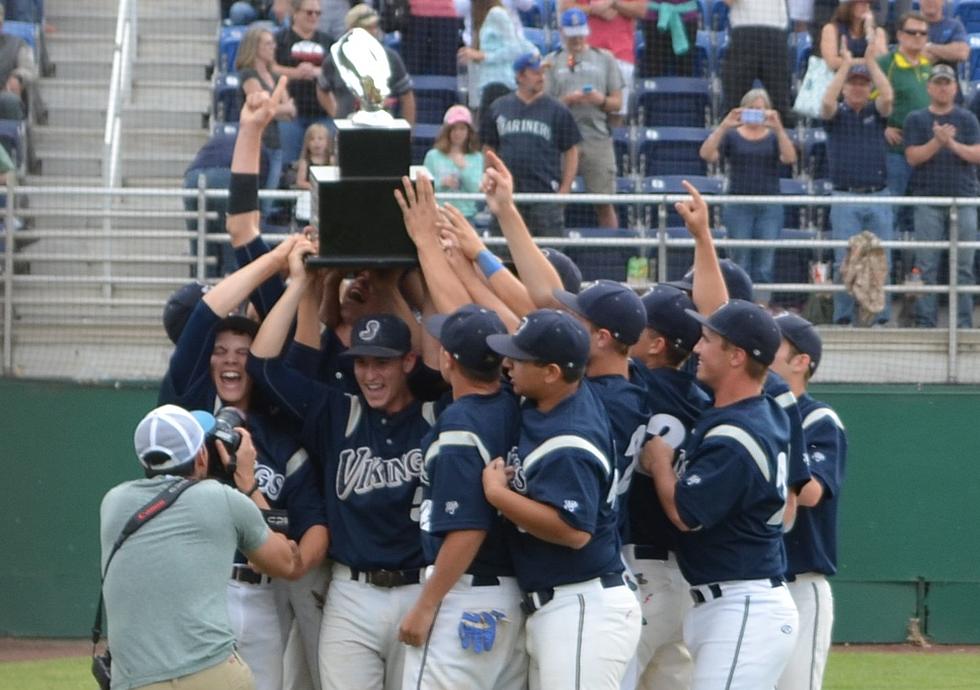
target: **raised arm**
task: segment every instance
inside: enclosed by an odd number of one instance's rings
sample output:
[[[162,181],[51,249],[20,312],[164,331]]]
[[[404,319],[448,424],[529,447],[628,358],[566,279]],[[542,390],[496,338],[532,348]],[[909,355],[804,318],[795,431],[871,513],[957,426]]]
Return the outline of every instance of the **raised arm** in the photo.
[[[291,236],[271,251],[261,256],[220,281],[204,295],[203,300],[219,317],[225,316],[232,311],[247,298],[260,284],[287,267],[287,258],[292,248],[299,240],[299,236]]]
[[[728,301],[728,293],[718,261],[710,228],[708,208],[703,198],[695,187],[686,180],[682,182],[691,197],[690,201],[676,203],[675,208],[682,217],[689,232],[695,241],[694,264],[694,279],[692,298],[700,313],[707,315],[713,313],[716,309]]]

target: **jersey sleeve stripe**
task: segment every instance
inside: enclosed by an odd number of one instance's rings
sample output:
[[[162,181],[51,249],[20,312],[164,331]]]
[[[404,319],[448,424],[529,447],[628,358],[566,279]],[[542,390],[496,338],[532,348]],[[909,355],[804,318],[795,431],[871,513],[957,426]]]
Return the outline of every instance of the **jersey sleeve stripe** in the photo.
[[[355,396],[349,396],[350,402],[350,408],[347,426],[345,432],[345,438],[350,438],[358,425],[362,414],[362,407],[359,399]]]
[[[289,458],[286,464],[285,476],[289,477],[301,468],[305,464],[308,459],[308,454],[306,450],[302,448],[300,448]]]
[[[797,403],[797,398],[791,391],[787,391],[775,397],[774,399],[781,408],[785,409],[792,406]]]
[[[572,448],[586,451],[601,464],[607,477],[612,471],[611,463],[604,453],[593,444],[585,439],[574,435],[560,435],[547,440],[532,451],[523,459],[522,465],[525,472],[529,470],[531,466],[547,454],[562,448]]]
[[[819,408],[810,412],[805,418],[802,423],[802,427],[806,429],[819,421],[826,418],[831,420],[839,429],[844,430],[845,428],[842,422],[836,413],[831,408]]]
[[[729,438],[741,444],[752,458],[767,482],[771,481],[771,473],[767,457],[763,449],[751,435],[741,428],[731,425],[720,425],[711,429],[704,435],[705,439],[712,437],[720,437]]]
[[[446,446],[463,446],[475,448],[486,465],[492,460],[491,456],[479,437],[475,433],[466,431],[445,431],[440,434],[439,437],[432,442],[426,451],[424,458],[424,462],[427,466],[434,457]]]

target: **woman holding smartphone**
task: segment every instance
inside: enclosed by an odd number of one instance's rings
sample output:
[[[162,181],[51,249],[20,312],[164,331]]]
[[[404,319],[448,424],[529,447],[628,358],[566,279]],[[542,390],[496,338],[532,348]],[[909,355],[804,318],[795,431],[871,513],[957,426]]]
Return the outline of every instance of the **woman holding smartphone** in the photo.
[[[734,195],[779,195],[780,165],[793,165],[797,158],[796,150],[781,122],[778,112],[772,109],[770,98],[764,89],[752,89],[743,96],[740,107],[731,110],[701,146],[700,156],[710,164],[724,159],[728,182],[728,193]],[[723,210],[723,220],[730,239],[774,240],[778,238],[784,216],[782,204],[727,204]],[[728,255],[748,272],[755,283],[769,283],[773,282],[774,249],[728,248]]]

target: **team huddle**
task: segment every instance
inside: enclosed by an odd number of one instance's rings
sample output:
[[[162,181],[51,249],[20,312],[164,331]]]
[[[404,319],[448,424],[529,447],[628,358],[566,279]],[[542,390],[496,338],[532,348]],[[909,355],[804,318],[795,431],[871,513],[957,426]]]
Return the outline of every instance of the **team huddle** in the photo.
[[[507,242],[515,273],[502,264],[457,210],[436,205],[431,183],[424,176],[395,193],[419,256],[420,272],[365,271],[345,283],[338,271],[309,272],[303,258],[317,249],[312,239],[297,235],[270,249],[258,232],[256,190],[261,132],[271,118],[277,96],[254,95],[243,109],[232,172],[228,228],[242,268],[209,290],[187,289],[170,302],[164,321],[176,346],[159,400],[191,410],[235,407],[245,415],[242,434],[255,449],[254,485],[237,484],[263,511],[282,514],[298,555],[288,577],[268,577],[255,561],[238,554],[228,584],[229,621],[240,653],[261,688],[696,688],[818,688],[821,683],[834,612],[827,577],[836,571],[836,508],[847,453],[843,427],[833,410],[805,393],[822,355],[820,339],[812,324],[790,313],[775,317],[751,301],[751,280],[736,264],[716,258],[705,203],[691,186],[691,199],[676,205],[695,241],[694,269],[679,283],[658,285],[642,297],[623,284],[603,279],[581,290],[574,263],[558,252],[538,249],[514,204],[511,173],[489,152],[482,190]],[[259,321],[228,314],[248,298]]]

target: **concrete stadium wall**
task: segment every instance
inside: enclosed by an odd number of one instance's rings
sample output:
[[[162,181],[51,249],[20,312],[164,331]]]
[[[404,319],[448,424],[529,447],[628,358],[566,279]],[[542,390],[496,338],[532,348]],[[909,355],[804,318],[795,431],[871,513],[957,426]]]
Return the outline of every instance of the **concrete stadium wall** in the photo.
[[[849,429],[850,455],[841,519],[841,569],[834,581],[836,604],[835,640],[843,642],[903,642],[909,618],[920,617],[923,631],[939,643],[979,643],[980,630],[975,613],[980,607],[980,550],[976,549],[975,525],[980,524],[980,498],[974,430],[980,419],[980,387],[853,386],[816,386],[813,393],[833,404]],[[155,386],[110,387],[0,379],[0,462],[8,478],[6,495],[0,506],[6,556],[0,566],[0,635],[75,637],[88,635],[98,594],[98,509],[102,495],[111,485],[140,475],[132,450],[132,431],[143,414],[155,404]]]

